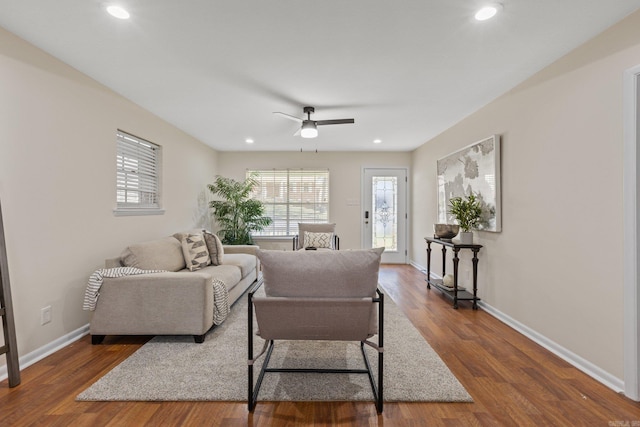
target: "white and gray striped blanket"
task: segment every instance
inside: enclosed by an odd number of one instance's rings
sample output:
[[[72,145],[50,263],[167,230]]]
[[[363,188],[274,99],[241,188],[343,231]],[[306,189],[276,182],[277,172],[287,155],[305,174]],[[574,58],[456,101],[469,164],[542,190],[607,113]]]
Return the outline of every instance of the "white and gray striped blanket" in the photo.
[[[228,292],[227,288],[223,282],[217,278],[213,278],[212,280],[214,295],[214,317],[213,321],[215,325],[220,325],[227,317],[230,311],[230,306],[228,296]]]
[[[122,277],[132,275],[146,274],[166,272],[165,270],[144,270],[133,267],[115,267],[117,268],[100,269],[91,274],[86,289],[83,304],[83,310],[90,311],[94,311],[100,294],[99,292],[105,277],[110,278]],[[227,288],[221,280],[213,278],[212,282],[214,294],[214,324],[219,325],[226,319],[230,311]]]

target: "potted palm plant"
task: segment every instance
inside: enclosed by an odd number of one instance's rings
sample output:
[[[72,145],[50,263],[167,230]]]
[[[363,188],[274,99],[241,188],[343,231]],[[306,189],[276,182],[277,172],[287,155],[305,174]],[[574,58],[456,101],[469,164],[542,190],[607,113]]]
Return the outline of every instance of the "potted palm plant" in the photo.
[[[470,231],[475,228],[480,222],[482,215],[481,204],[473,192],[467,197],[454,197],[449,200],[449,211],[455,218],[460,227],[460,241],[464,244],[473,244],[473,233]]]
[[[213,215],[219,226],[218,234],[223,244],[237,245],[244,244],[253,244],[251,233],[255,231],[260,231],[272,223],[272,219],[264,215],[264,206],[262,202],[251,197],[252,191],[258,184],[253,175],[243,181],[239,181],[217,175],[214,184],[209,184],[208,189],[221,200],[210,201],[210,206],[213,211]]]

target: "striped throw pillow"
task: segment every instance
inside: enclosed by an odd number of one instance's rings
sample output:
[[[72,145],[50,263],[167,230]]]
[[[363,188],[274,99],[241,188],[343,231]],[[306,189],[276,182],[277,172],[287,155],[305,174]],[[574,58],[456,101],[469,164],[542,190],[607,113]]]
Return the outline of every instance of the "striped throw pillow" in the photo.
[[[203,234],[207,247],[211,261],[212,265],[221,265],[223,262],[224,249],[222,244],[218,236],[206,230],[203,230]]]
[[[196,271],[211,264],[209,253],[203,237],[201,234],[187,234],[182,240],[182,248],[187,268],[191,271]]]

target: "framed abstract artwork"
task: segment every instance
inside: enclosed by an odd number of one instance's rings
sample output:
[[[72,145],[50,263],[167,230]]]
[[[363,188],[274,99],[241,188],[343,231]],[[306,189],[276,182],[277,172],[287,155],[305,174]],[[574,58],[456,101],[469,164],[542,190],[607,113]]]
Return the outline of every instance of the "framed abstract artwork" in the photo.
[[[449,200],[454,197],[464,197],[475,194],[481,204],[483,213],[478,230],[497,232],[501,232],[500,157],[500,135],[493,135],[437,160],[438,202],[438,222],[453,224],[455,219],[448,212]]]

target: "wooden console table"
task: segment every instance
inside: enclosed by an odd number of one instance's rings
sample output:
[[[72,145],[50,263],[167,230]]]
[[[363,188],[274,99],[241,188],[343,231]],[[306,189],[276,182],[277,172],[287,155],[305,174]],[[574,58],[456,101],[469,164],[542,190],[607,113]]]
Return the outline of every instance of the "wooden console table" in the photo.
[[[436,238],[424,237],[427,244],[427,273],[426,280],[428,290],[433,286],[444,293],[448,297],[453,300],[453,308],[458,309],[458,301],[465,300],[473,301],[472,309],[477,310],[477,301],[481,300],[477,296],[477,275],[478,253],[483,245],[473,244],[462,244],[446,240]],[[444,278],[446,271],[446,256],[447,248],[453,249],[453,279],[454,277],[453,289],[445,287],[442,279],[434,279],[430,277],[431,265],[431,243],[442,245],[442,277]],[[473,293],[463,290],[458,290],[458,265],[459,261],[458,252],[463,249],[470,249],[473,253],[472,263],[473,265]]]

